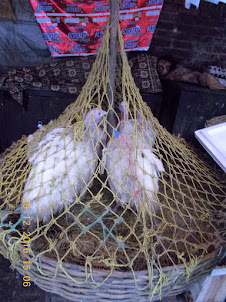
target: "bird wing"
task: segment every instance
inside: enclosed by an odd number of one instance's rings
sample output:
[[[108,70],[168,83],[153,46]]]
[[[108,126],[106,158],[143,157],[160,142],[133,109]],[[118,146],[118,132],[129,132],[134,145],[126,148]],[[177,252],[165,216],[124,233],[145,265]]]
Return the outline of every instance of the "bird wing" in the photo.
[[[161,172],[165,172],[165,171],[162,161],[151,151],[152,150],[148,148],[144,148],[142,151],[142,152],[147,159],[148,159],[150,164],[154,166],[158,177]]]

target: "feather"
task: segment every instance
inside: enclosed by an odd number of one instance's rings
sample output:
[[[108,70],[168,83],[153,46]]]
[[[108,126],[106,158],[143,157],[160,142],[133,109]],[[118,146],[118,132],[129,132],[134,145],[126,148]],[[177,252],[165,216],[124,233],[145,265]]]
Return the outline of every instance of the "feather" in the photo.
[[[146,215],[155,215],[156,211],[159,207],[157,201],[157,195],[159,188],[158,183],[158,179],[161,173],[165,171],[162,162],[156,155],[152,153],[147,144],[145,149],[141,143],[142,147],[136,146],[133,140],[133,137],[125,135],[120,135],[117,139],[113,139],[109,141],[107,148],[104,153],[103,161],[108,174],[108,183],[111,190],[115,195],[116,202],[122,207],[125,208],[128,204],[140,214],[142,207]]]
[[[38,145],[37,151],[28,159],[32,166],[27,180],[24,189],[23,197],[21,203],[21,207],[23,203],[23,199],[30,200],[30,208],[23,208],[22,216],[31,216],[30,221],[35,222],[37,213],[40,221],[46,223],[51,219],[52,215],[71,205],[76,200],[81,200],[85,194],[88,186],[91,186],[91,180],[98,163],[98,157],[101,151],[102,144],[106,139],[102,129],[99,124],[106,112],[100,109],[92,109],[86,116],[84,120],[84,132],[80,139],[74,140],[74,130],[75,126],[64,128],[56,128],[49,133],[45,135]]]
[[[144,140],[148,145],[153,147],[155,142],[155,138],[154,134],[152,130],[153,125],[152,121],[145,121],[141,116],[140,112],[137,112],[137,123],[135,123],[132,119],[128,119],[128,112],[129,106],[127,102],[124,101],[120,103],[119,108],[121,115],[121,120],[118,127],[119,133],[129,135],[135,135],[135,131],[137,130],[138,135],[142,138],[144,138]]]
[[[128,120],[128,114],[124,106],[124,105],[128,106],[126,102],[122,102],[120,110],[122,114],[121,116],[122,120],[118,127],[120,136],[110,139],[107,146],[104,150],[103,157],[103,164],[108,174],[108,181],[109,187],[115,196],[115,200],[118,206],[125,208],[128,205],[140,214],[142,210],[146,217],[155,215],[159,207],[157,196],[159,189],[158,181],[161,173],[165,171],[161,160],[152,152],[152,148],[154,141],[150,142],[150,136],[147,136],[148,139],[144,141],[141,134],[139,134],[140,129],[139,128],[142,121],[138,119],[137,132],[137,136],[135,140],[136,130],[135,123],[131,120]]]

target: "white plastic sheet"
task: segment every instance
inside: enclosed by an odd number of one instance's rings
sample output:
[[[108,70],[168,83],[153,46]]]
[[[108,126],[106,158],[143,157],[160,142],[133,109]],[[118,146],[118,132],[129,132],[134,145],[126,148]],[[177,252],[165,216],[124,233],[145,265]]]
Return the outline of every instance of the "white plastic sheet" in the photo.
[[[202,129],[195,131],[195,136],[202,145],[210,155],[226,173],[226,123],[222,123],[213,126]]]

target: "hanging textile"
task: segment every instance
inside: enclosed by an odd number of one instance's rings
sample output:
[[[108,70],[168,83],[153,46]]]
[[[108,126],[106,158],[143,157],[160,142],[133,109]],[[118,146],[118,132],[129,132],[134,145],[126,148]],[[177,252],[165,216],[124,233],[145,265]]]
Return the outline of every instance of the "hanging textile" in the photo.
[[[64,0],[49,0],[42,2],[35,0],[30,0],[34,13],[43,33],[46,42],[53,57],[54,56],[85,55],[96,54],[101,44],[104,31],[106,27],[110,13],[107,0],[100,1],[80,0],[82,1]],[[136,50],[148,50],[152,37],[154,33],[163,4],[163,0],[122,0],[121,2],[119,15],[121,28],[125,45],[125,51]]]
[[[190,9],[191,4],[195,5],[197,9],[199,7],[200,1],[201,0],[185,0],[185,7],[188,9]],[[204,0],[215,4],[219,4],[219,2],[221,2],[226,3],[226,0]]]
[[[197,9],[199,6],[200,0],[185,0],[185,7],[188,9],[190,9],[191,4],[195,5]]]

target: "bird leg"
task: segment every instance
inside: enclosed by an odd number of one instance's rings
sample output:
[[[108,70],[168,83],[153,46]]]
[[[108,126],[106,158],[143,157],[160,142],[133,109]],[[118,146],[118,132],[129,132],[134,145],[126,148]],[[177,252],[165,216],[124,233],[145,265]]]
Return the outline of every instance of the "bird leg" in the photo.
[[[100,174],[103,175],[105,170],[106,162],[106,156],[105,152],[107,151],[107,148],[103,148],[102,151],[102,163],[100,163]]]

